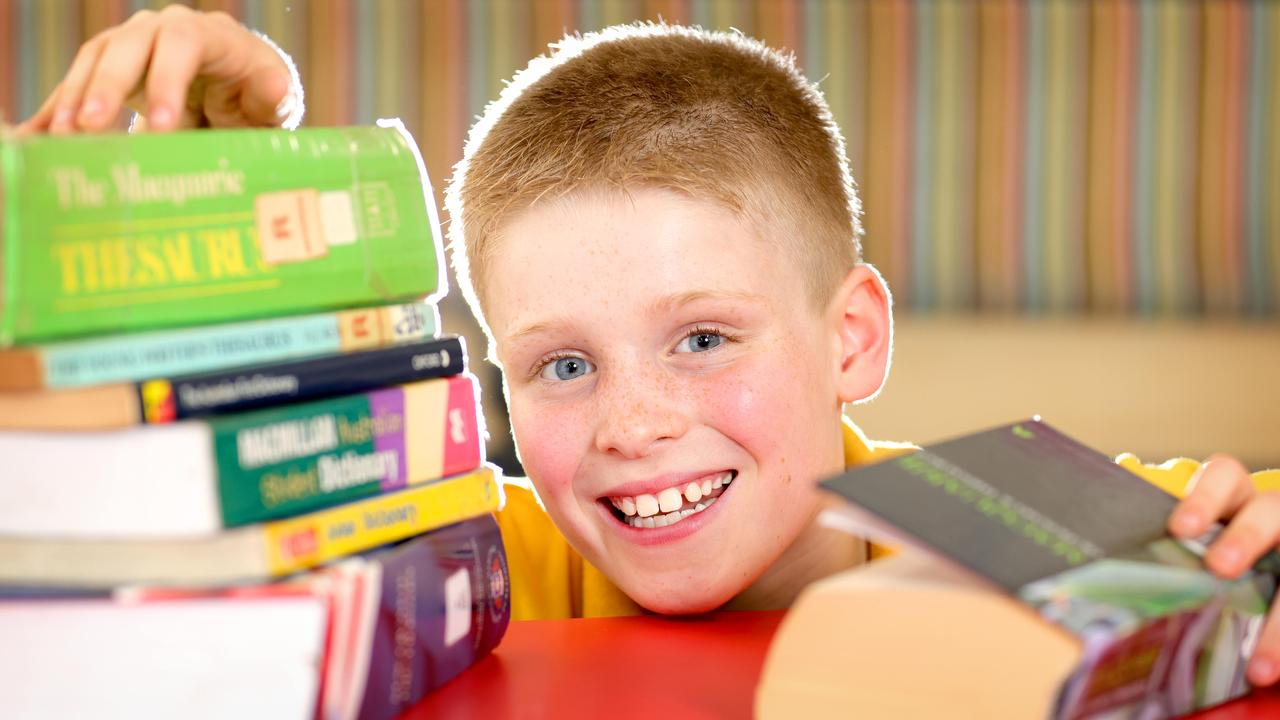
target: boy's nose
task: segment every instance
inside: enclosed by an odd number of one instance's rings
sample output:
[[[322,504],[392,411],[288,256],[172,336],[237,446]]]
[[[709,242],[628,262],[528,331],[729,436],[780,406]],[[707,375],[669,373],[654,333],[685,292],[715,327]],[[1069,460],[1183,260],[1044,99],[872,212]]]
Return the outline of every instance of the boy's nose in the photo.
[[[677,439],[688,430],[688,420],[679,403],[660,387],[636,387],[628,388],[603,388],[598,407],[599,416],[595,441],[598,451],[628,459],[643,457],[651,453],[664,441]]]

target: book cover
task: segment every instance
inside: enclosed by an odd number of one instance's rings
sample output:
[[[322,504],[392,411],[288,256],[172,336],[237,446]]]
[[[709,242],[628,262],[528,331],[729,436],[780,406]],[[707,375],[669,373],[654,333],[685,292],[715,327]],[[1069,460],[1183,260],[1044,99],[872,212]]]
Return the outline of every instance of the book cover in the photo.
[[[352,566],[378,565],[376,580],[379,601],[369,609],[368,625],[371,635],[362,645],[363,657],[352,665],[356,674],[349,699],[357,701],[330,717],[369,720],[393,720],[432,690],[436,689],[488,654],[500,641],[510,621],[510,579],[502,539],[496,520],[490,515],[483,515],[351,560]]]
[[[1250,649],[1275,590],[1276,553],[1268,554],[1253,571],[1234,581],[1219,579],[1203,567],[1200,558],[1212,537],[1182,542],[1167,536],[1165,526],[1177,499],[1039,420],[1029,420],[957,439],[887,461],[855,469],[821,484],[853,503],[845,512],[855,519],[865,511],[916,546],[963,566],[1080,641],[1083,655],[1069,678],[1063,678],[1054,717],[1077,718],[1102,712],[1160,708],[1158,716],[1182,713],[1228,700],[1249,690],[1243,674]]]
[[[0,534],[0,583],[38,587],[79,588],[108,588],[123,585],[156,585],[206,587],[258,581],[290,574],[497,510],[501,504],[501,491],[493,468],[486,465],[474,471],[416,485],[398,491],[272,522],[231,529],[206,537],[94,538],[44,537]]]
[[[29,718],[98,717],[259,717],[336,720],[388,720],[483,657],[501,640],[510,618],[509,577],[499,529],[492,515],[486,513],[274,583],[207,588],[144,586],[105,589],[4,587],[0,592],[0,633],[9,641],[0,651],[0,674],[19,683],[0,697],[0,716]],[[221,691],[197,711],[190,707],[190,697],[216,680]]]
[[[76,388],[192,374],[306,357],[339,354],[435,337],[440,327],[438,307],[430,303],[412,303],[168,330],[59,342],[0,350],[0,390],[11,391]]]
[[[178,717],[199,719],[263,717],[304,720],[315,717],[331,609],[330,584],[322,579],[208,592],[177,590],[123,589],[75,599],[0,600],[0,676],[5,677],[5,692],[0,694],[0,717],[26,720],[82,718],[116,719]]]
[[[389,120],[379,127],[317,128],[294,131],[252,129],[5,139],[0,145],[0,177],[5,205],[0,240],[0,346],[65,338],[204,324],[423,298],[442,288],[439,227],[429,185],[416,147],[401,123]]]
[[[465,350],[460,337],[448,337],[350,353],[292,360],[172,378],[153,378],[137,382],[77,389],[0,393],[0,430],[102,430],[144,424],[163,424],[187,419],[218,416],[356,393],[461,373],[465,367]]]
[[[292,515],[398,489],[478,467],[483,459],[483,436],[474,377],[464,374],[357,394],[206,419],[112,431],[86,432],[0,432],[0,456],[5,458],[5,482],[0,484],[0,534],[89,537],[144,537],[205,536],[223,529]]]

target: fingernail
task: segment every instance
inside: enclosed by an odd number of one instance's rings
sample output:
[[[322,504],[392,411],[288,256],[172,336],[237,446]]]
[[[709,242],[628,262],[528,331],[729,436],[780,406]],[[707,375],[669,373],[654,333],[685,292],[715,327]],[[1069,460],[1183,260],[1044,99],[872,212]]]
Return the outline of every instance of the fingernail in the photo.
[[[74,116],[73,108],[64,106],[56,109],[52,121],[52,125],[66,125],[71,123]]]
[[[102,110],[103,106],[100,100],[94,99],[89,99],[83,105],[79,113],[81,117],[92,118],[98,115]]]
[[[297,98],[293,92],[289,92],[285,96],[279,103],[275,109],[275,114],[277,119],[282,121],[288,118],[293,111],[297,102]]]
[[[168,108],[164,106],[155,106],[149,111],[148,118],[148,123],[151,127],[161,129],[169,127],[173,118],[173,112]]]
[[[1243,555],[1238,548],[1231,546],[1213,549],[1214,560],[1215,564],[1229,572],[1234,572],[1242,561]]]
[[[1250,681],[1256,685],[1267,685],[1273,683],[1277,679],[1277,675],[1280,674],[1280,668],[1275,661],[1268,657],[1264,656],[1255,656],[1251,661],[1249,665],[1248,672]]]
[[[1189,536],[1198,534],[1202,531],[1203,521],[1202,516],[1194,510],[1184,510],[1178,512],[1173,519],[1174,530],[1180,535]]]

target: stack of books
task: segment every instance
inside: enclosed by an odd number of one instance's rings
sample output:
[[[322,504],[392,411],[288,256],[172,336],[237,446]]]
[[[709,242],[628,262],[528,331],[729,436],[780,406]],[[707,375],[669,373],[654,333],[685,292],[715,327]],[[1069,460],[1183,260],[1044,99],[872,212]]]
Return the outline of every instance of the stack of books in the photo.
[[[377,127],[282,131],[250,130],[0,141],[0,594],[0,677],[7,678],[0,716],[390,718],[488,652],[500,639],[510,616],[506,559],[493,513],[501,497],[494,470],[483,461],[483,431],[475,378],[466,373],[462,338],[441,336],[434,300],[443,290],[439,225],[419,153],[402,126],[390,121]]]

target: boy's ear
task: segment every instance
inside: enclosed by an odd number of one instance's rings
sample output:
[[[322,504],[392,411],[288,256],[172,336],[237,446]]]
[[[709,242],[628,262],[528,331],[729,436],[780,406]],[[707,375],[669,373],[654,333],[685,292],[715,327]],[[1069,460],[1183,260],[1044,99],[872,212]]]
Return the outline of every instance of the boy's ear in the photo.
[[[837,389],[841,404],[872,399],[882,388],[888,373],[891,357],[893,327],[888,289],[878,271],[872,265],[861,263],[851,270],[839,287],[828,308],[828,317],[836,332],[834,341],[837,347]]]

